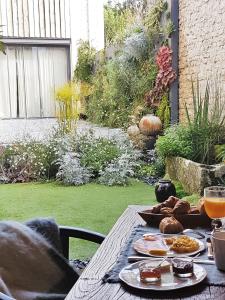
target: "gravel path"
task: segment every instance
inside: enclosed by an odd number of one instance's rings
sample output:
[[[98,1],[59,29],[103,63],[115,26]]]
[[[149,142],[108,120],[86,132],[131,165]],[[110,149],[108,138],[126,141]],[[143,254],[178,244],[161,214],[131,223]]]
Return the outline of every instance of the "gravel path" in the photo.
[[[40,141],[46,139],[52,133],[53,128],[57,126],[57,122],[55,118],[47,119],[22,119],[0,120],[0,144],[6,144],[14,142],[16,140],[22,140],[27,137],[31,137],[35,139]],[[112,129],[105,127],[101,127],[92,124],[86,121],[79,120],[78,125],[78,129],[77,127],[78,132],[85,132],[92,129],[95,135],[98,136],[108,137],[123,133],[122,129]]]

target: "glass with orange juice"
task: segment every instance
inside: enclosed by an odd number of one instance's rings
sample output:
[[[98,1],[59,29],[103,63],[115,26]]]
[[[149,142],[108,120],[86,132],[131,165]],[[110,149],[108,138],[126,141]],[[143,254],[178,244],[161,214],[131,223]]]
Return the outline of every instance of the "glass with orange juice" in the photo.
[[[204,189],[204,205],[207,215],[211,218],[215,220],[216,219],[224,218],[225,216],[225,187],[221,186],[212,186]]]

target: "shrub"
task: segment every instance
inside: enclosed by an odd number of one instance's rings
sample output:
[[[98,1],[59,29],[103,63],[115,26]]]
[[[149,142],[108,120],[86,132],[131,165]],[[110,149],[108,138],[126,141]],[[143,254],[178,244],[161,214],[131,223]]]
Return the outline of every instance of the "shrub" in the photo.
[[[92,88],[88,83],[75,81],[77,82],[69,82],[60,87],[56,91],[56,100],[58,105],[57,107],[57,111],[58,123],[61,131],[65,133],[70,132],[75,129],[79,115],[83,110],[82,106],[84,106],[85,97],[86,97],[92,93]]]
[[[130,122],[130,116],[134,108],[138,103],[143,102],[144,96],[149,87],[153,86],[156,72],[155,66],[151,60],[140,63],[132,60],[125,62],[121,62],[122,56],[119,56],[111,61],[107,62],[103,70],[99,70],[94,79],[94,93],[90,98],[88,104],[88,109],[87,113],[90,120],[100,124],[112,127],[126,127]]]
[[[185,158],[190,159],[193,157],[193,149],[191,133],[190,129],[187,128],[181,125],[175,125],[165,130],[165,132],[164,136],[160,136],[156,142],[156,149],[157,153],[160,157],[165,158],[171,156],[180,156]]]
[[[105,34],[105,42],[107,46],[113,44],[117,43],[121,43],[126,35],[127,27],[134,22],[134,14],[130,8],[127,8],[121,9],[117,6],[114,7],[107,5],[104,8],[104,12]]]
[[[79,144],[79,150],[81,154],[81,160],[80,158],[81,164],[82,166],[90,168],[93,172],[94,174],[98,175],[100,170],[104,169],[111,161],[119,156],[120,152],[120,151],[116,145],[116,144],[109,140],[102,138],[88,138],[87,140],[86,136],[80,139]]]
[[[5,177],[8,182],[25,182],[35,180],[45,179],[49,179],[55,176],[57,169],[55,162],[56,158],[56,150],[53,144],[49,141],[44,144],[33,140],[29,140],[22,142],[16,142],[12,145],[5,147],[0,156],[1,171],[1,175]]]
[[[90,85],[92,78],[95,61],[96,55],[96,51],[94,48],[90,47],[89,42],[85,41],[81,41],[79,46],[78,49],[78,57],[76,67],[74,73],[74,77],[75,81],[79,81],[89,83]]]
[[[59,168],[59,170],[56,177],[66,185],[80,185],[85,184],[89,182],[92,176],[92,171],[85,167],[82,167],[80,162],[79,155],[76,153],[69,152],[65,154],[58,160]]]
[[[224,137],[225,133],[225,118],[224,113],[225,103],[222,97],[219,78],[216,78],[214,82],[207,81],[205,88],[204,94],[202,95],[199,81],[198,79],[195,86],[192,81],[192,87],[193,115],[193,119],[186,105],[185,106],[186,110],[186,114],[188,122],[188,127],[191,133],[193,149],[193,158],[196,162],[209,164],[215,162],[215,157],[214,146],[217,144],[222,144],[225,139]]]
[[[91,132],[88,133],[74,136],[68,135],[61,138],[58,143],[58,158],[59,169],[58,178],[67,184],[82,184],[89,181],[93,178],[99,178],[98,182],[110,185],[117,184],[126,184],[128,180],[128,177],[132,176],[134,171],[134,167],[139,164],[140,152],[134,149],[132,144],[127,137],[118,135],[109,139],[101,137],[97,137]],[[78,171],[79,167],[81,168],[80,173]],[[115,178],[118,174],[118,180]],[[110,177],[110,172],[113,175]],[[78,179],[75,178],[77,175]]]

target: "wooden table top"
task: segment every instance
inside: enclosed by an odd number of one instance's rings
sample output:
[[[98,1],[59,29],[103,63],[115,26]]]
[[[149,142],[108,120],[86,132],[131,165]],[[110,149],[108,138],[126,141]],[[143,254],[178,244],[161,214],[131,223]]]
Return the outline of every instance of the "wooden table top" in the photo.
[[[133,289],[128,289],[125,285],[118,283],[103,283],[102,279],[106,272],[110,270],[117,260],[121,250],[127,241],[134,226],[140,224],[145,224],[145,223],[136,212],[147,208],[143,206],[129,206],[120,217],[104,241],[100,246],[79,279],[73,287],[65,300],[122,300],[161,299],[175,299],[206,300],[210,299],[223,300],[225,299],[225,287],[207,286],[199,285],[179,290],[167,292],[160,292],[148,291],[148,293]]]

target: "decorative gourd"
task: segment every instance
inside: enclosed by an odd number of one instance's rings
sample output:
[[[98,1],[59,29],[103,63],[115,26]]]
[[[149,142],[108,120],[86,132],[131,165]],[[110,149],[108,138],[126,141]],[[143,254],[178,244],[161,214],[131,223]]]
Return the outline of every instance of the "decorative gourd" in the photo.
[[[162,129],[162,124],[160,119],[159,118],[159,117],[149,114],[145,116],[140,120],[139,127],[140,131],[145,135],[157,135]]]
[[[128,127],[127,132],[129,136],[137,135],[140,134],[140,131],[137,125],[132,125]]]

